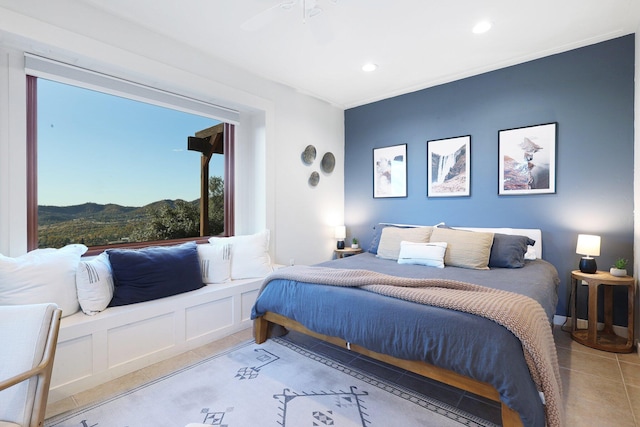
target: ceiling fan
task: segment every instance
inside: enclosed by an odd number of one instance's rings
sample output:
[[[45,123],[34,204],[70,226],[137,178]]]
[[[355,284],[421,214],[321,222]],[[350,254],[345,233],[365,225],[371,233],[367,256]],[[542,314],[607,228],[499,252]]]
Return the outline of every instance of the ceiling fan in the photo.
[[[332,37],[330,29],[326,21],[323,16],[324,9],[320,6],[320,0],[283,0],[277,4],[266,9],[241,24],[241,28],[246,31],[257,31],[262,29],[278,19],[282,16],[293,11],[298,5],[300,9],[300,16],[302,24],[308,24],[316,39],[321,42],[326,42],[330,41]],[[325,3],[337,4],[338,0],[324,0]]]

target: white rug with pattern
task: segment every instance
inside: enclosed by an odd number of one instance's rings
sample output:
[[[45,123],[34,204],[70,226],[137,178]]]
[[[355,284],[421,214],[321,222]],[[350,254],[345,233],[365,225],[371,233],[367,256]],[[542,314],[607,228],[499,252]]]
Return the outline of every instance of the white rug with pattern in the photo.
[[[493,424],[432,399],[404,389],[281,339],[274,338],[261,345],[248,342],[110,399],[48,419],[44,425],[48,427],[139,427],[152,426],[183,427],[190,423],[230,427],[274,426],[287,427],[335,426],[339,427],[412,426],[456,427],[463,426],[493,426]]]

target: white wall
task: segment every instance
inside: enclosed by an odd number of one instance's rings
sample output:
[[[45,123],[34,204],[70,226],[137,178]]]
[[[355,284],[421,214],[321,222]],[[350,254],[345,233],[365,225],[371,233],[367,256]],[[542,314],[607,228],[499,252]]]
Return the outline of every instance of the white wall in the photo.
[[[334,245],[332,226],[343,222],[344,204],[344,136],[343,111],[326,103],[233,67],[199,52],[111,17],[93,15],[90,8],[64,13],[42,10],[54,6],[45,1],[32,11],[15,12],[0,6],[0,253],[16,256],[26,251],[26,187],[24,75],[21,52],[33,53],[233,108],[242,112],[236,140],[238,161],[236,179],[236,234],[247,234],[265,227],[271,229],[273,254],[276,262],[288,264],[292,257],[296,263],[310,264],[330,259]],[[330,176],[322,176],[319,186],[311,189],[306,183],[311,169],[300,161],[300,153],[310,143],[318,148],[320,158],[325,151],[332,151],[336,157],[336,168]],[[312,168],[319,171],[319,158]]]

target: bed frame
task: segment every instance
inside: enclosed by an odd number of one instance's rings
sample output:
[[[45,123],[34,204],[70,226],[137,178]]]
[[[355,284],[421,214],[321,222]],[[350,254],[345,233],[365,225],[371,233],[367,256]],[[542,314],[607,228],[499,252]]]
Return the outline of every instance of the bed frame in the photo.
[[[500,400],[499,392],[492,385],[422,361],[410,361],[372,351],[360,346],[348,343],[342,338],[320,334],[310,330],[298,322],[276,313],[268,312],[254,320],[254,330],[256,343],[260,344],[269,339],[273,324],[279,325],[289,330],[293,330],[350,350],[377,360],[452,386],[489,399],[501,404],[502,427],[522,427],[523,423],[518,413]],[[541,229],[455,227],[460,229],[508,234],[525,235],[537,241],[532,249],[534,258],[542,258],[542,234]]]
[[[256,344],[263,344],[270,336],[273,324],[279,325],[289,330],[293,330],[347,349],[380,361],[412,372],[481,396],[500,403],[501,407],[502,427],[524,427],[519,414],[501,401],[498,391],[491,385],[451,371],[420,361],[410,361],[375,352],[354,344],[349,344],[343,339],[336,337],[320,334],[310,330],[301,324],[282,315],[267,311],[263,316],[254,319],[254,330]]]

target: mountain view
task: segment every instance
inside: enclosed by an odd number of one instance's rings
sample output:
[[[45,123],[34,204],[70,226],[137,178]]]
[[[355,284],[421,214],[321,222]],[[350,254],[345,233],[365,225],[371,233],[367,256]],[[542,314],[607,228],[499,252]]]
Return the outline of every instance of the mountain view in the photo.
[[[143,242],[200,236],[200,212],[199,199],[189,201],[179,200],[161,200],[139,207],[122,206],[117,204],[107,204],[87,203],[70,206],[38,206],[38,248],[58,248],[71,243],[81,243],[87,246],[99,246],[132,242]],[[224,201],[223,197],[224,185],[221,177],[209,177],[209,235],[218,235],[224,231]]]
[[[187,222],[193,225],[182,237],[193,237],[199,235],[199,200],[188,202],[177,200],[162,200],[140,207],[130,207],[113,204],[104,205],[92,203],[64,207],[54,206],[38,206],[38,224],[39,248],[60,247],[72,243],[80,243],[90,246],[106,245],[141,241],[162,240],[154,237],[151,229],[154,222],[163,217],[172,216],[178,209],[183,212],[182,219],[183,227]]]

